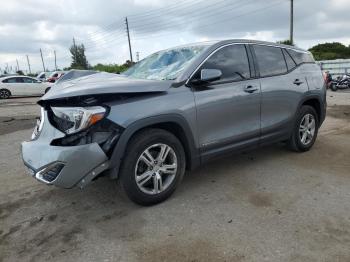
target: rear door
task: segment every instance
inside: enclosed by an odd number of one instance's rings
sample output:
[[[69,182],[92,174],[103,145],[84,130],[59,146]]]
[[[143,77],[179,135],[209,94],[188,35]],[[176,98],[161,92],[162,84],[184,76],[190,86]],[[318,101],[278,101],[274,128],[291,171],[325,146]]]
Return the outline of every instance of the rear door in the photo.
[[[252,64],[249,63],[248,55],[251,55],[243,44],[233,44],[221,48],[212,53],[209,57],[199,69],[194,77],[199,79],[201,69],[217,69],[221,70],[223,75],[220,80],[198,86],[192,87],[194,93],[197,113],[197,122],[199,141],[201,147],[203,159],[211,157],[221,153],[249,145],[254,146],[258,144],[260,132],[260,89],[259,80],[253,79],[253,74],[251,68]]]
[[[35,79],[28,77],[23,77],[23,79],[24,85],[27,91],[28,91],[28,95],[43,95],[45,91],[46,86],[42,83],[38,81]]]
[[[286,51],[279,47],[260,45],[252,45],[256,61],[256,65],[259,70],[261,89],[262,94],[261,101],[261,140],[269,143],[283,139],[288,138],[291,132],[291,128],[294,123],[294,119],[298,106],[303,94],[309,90],[304,76],[300,71],[296,64]]]

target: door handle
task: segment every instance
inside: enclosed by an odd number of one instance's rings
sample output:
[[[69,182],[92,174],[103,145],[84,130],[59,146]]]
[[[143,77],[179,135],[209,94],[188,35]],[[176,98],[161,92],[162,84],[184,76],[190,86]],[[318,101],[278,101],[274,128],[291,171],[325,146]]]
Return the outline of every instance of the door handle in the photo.
[[[305,82],[303,82],[298,79],[297,78],[294,82],[294,84],[298,86],[304,83]]]
[[[249,86],[244,87],[244,91],[248,93],[253,93],[259,90],[260,89],[256,87],[251,85],[247,85]]]

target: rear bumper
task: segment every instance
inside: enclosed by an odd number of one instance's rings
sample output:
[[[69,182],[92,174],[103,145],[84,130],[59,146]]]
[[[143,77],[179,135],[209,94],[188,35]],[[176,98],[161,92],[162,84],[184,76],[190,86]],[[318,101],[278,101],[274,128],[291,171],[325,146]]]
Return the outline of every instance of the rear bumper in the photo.
[[[52,140],[63,136],[63,134],[53,127],[45,118],[47,119],[46,113],[42,130],[40,134],[35,140],[22,143],[22,155],[23,161],[29,170],[29,174],[38,180],[46,184],[53,185],[64,188],[71,188],[75,186],[83,187],[100,173],[109,168],[109,162],[106,155],[97,143],[87,144],[87,145],[63,147],[50,145]]]

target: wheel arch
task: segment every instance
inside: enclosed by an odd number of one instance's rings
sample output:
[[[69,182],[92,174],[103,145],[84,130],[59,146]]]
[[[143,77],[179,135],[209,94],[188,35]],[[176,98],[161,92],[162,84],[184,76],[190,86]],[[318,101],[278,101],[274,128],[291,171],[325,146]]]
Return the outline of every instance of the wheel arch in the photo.
[[[145,118],[137,121],[131,124],[124,130],[119,139],[114,149],[110,159],[110,166],[116,172],[112,172],[111,177],[116,178],[118,177],[119,169],[121,164],[127,147],[130,140],[136,135],[143,130],[150,128],[158,128],[163,129],[173,134],[179,139],[183,146],[185,151],[186,157],[186,169],[192,170],[200,165],[199,151],[196,147],[195,143],[194,136],[190,127],[185,118],[180,115],[174,114],[167,114],[165,115]]]
[[[315,95],[309,95],[311,96],[306,96],[301,102],[299,106],[299,108],[300,108],[305,105],[306,105],[310,106],[314,108],[317,114],[319,125],[321,125],[323,121],[325,114],[325,113],[322,106],[322,101],[319,96]]]

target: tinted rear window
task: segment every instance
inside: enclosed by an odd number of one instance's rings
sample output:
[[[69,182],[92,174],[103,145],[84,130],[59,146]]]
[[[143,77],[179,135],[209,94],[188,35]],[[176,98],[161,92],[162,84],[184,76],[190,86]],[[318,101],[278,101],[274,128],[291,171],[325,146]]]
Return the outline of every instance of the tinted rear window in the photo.
[[[287,68],[285,60],[281,48],[266,46],[254,45],[254,49],[256,56],[260,72],[260,76],[264,77],[267,76],[271,76],[285,73],[287,72]]]
[[[299,51],[291,50],[287,50],[287,51],[292,57],[295,62],[299,65],[303,63],[315,63],[315,62],[311,54],[309,53]]]

